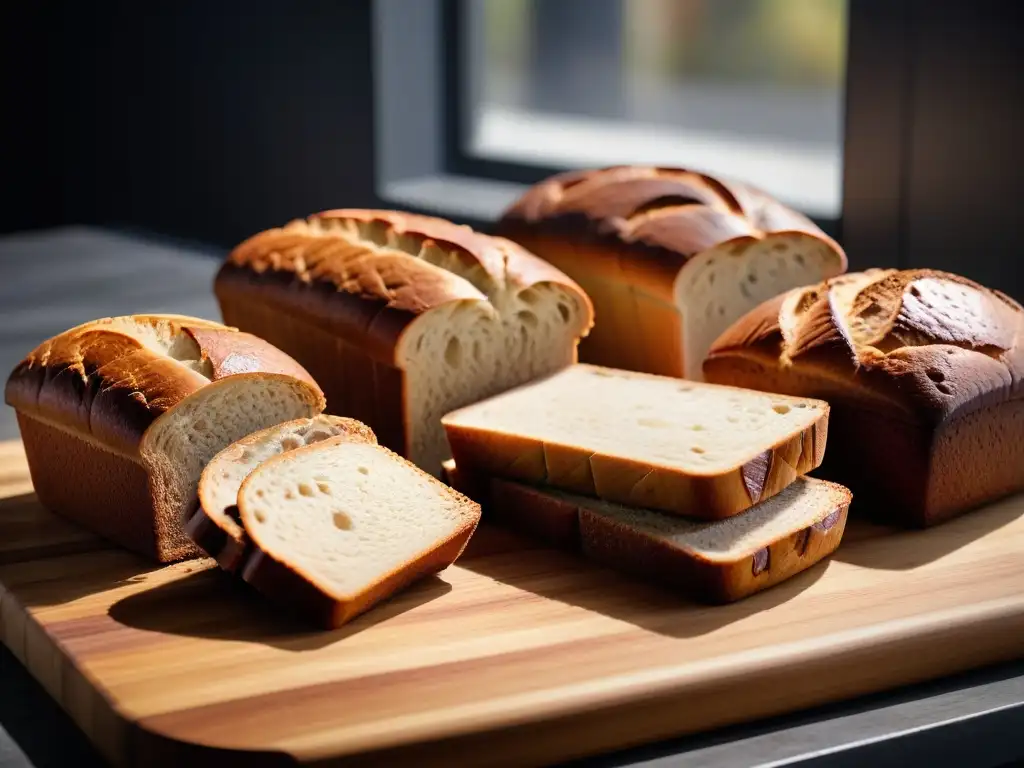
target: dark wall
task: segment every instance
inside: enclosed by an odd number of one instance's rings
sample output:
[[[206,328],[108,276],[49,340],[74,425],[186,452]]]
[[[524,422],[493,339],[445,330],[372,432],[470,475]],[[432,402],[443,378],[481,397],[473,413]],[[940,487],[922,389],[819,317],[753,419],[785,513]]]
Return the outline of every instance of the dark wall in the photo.
[[[908,179],[906,189],[906,256],[908,265],[933,267],[956,271],[1007,292],[1024,302],[1024,260],[1021,253],[1021,223],[1020,202],[1024,197],[1024,76],[1024,12],[1019,3],[987,0],[936,3],[915,0],[914,84],[908,99],[914,114],[908,138]]]
[[[330,206],[375,205],[374,160],[371,0],[223,0],[219,2],[54,2],[4,4],[0,13],[0,190],[0,232],[69,222],[128,225],[228,246],[258,230]],[[855,269],[871,265],[934,266],[961,272],[1024,299],[1024,267],[1017,255],[1022,168],[1019,146],[1024,104],[1020,61],[1024,38],[1018,3],[993,0],[850,0],[850,38],[843,237]],[[435,30],[409,30],[410,38]]]
[[[843,239],[856,269],[874,264],[940,268],[963,274],[1024,300],[1024,263],[1019,257],[1019,205],[1024,185],[1024,164],[1020,150],[1024,111],[1024,79],[1022,75],[1024,28],[1020,4],[1003,0],[851,0],[846,132]]]
[[[0,212],[0,227],[7,230],[65,222],[121,224],[227,245],[267,226],[326,207],[374,204],[370,0],[304,0],[300,2],[185,2],[172,3],[49,3],[3,11],[3,102],[5,106],[2,133],[7,194],[15,199]]]

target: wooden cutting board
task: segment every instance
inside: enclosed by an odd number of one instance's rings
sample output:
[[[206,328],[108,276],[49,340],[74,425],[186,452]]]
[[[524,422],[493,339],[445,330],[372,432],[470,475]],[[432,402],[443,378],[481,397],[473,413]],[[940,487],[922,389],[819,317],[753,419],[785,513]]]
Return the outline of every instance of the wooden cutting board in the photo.
[[[335,632],[312,632],[293,622],[201,560],[157,569],[50,515],[34,500],[20,443],[0,443],[0,637],[110,760],[118,764],[220,766],[243,760],[246,767],[302,763],[530,765],[581,756],[803,708],[1024,655],[1024,498],[1015,498],[928,532],[897,533],[853,522],[835,558],[784,584],[738,604],[710,609],[502,532],[482,527],[459,564]]]

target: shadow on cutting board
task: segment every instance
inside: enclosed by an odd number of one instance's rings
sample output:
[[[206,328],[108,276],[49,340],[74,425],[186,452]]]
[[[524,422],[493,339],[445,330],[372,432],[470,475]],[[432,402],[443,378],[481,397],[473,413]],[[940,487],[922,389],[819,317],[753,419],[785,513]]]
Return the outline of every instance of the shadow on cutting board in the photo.
[[[425,579],[336,630],[326,631],[313,627],[269,602],[247,584],[216,569],[208,569],[127,597],[110,606],[108,614],[114,621],[134,629],[195,638],[260,643],[286,650],[299,652],[325,647],[442,596],[451,590],[451,585],[437,577]]]
[[[902,529],[879,525],[859,519],[856,515],[856,496],[851,507],[851,516],[841,545],[833,556],[836,560],[867,568],[882,570],[908,570],[930,563],[956,551],[1012,523],[1024,514],[1024,495],[1019,495],[996,502],[989,506],[927,529]]]
[[[458,564],[462,568],[530,593],[629,623],[646,631],[676,638],[695,637],[713,632],[725,626],[786,602],[814,584],[826,571],[828,562],[822,562],[776,586],[737,602],[725,605],[706,605],[694,602],[673,591],[589,562],[580,555],[545,547],[513,532],[483,523]]]

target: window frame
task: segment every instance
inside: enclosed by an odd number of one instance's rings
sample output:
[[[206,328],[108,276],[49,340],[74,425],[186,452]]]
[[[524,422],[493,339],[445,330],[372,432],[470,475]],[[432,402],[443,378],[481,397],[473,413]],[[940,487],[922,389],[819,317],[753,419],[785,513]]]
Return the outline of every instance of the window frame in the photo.
[[[471,45],[482,36],[470,34],[470,12],[463,14],[462,0],[374,0],[375,115],[378,125],[376,194],[386,203],[458,219],[484,229],[491,227],[504,209],[532,184],[563,169],[473,157],[465,153],[469,113],[464,107],[475,86],[466,63],[472,55]],[[905,190],[912,109],[910,105],[913,70],[909,17],[913,0],[848,0],[841,216],[835,220],[811,216],[817,225],[844,244],[853,270],[869,265],[905,266]],[[410,105],[415,105],[416,121],[409,121]],[[405,44],[414,30],[416,45]]]

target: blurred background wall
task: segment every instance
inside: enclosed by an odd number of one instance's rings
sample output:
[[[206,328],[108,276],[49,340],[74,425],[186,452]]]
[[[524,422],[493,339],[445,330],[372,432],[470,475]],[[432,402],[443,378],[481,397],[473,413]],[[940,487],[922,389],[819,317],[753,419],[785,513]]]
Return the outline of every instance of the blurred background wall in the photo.
[[[412,25],[388,39],[375,39],[373,0],[240,0],[139,3],[57,1],[5,4],[0,17],[0,160],[3,170],[2,233],[74,222],[134,228],[227,247],[257,230],[327,207],[395,204],[381,197],[376,174],[382,132],[375,116],[374,53],[415,50],[431,39],[441,54],[470,51],[458,60],[474,87],[454,99],[447,80],[436,98],[443,120],[465,124],[460,146],[444,148],[454,173],[520,181],[591,159],[588,146],[615,163],[630,144],[607,138],[612,128],[646,136],[692,132],[718,145],[739,138],[777,148],[757,158],[790,158],[797,150],[824,162],[826,177],[813,170],[805,183],[791,173],[762,172],[769,182],[784,175],[797,196],[821,198],[819,184],[854,265],[936,266],[959,271],[1024,298],[1024,268],[1016,255],[1021,184],[1022,27],[1016,3],[997,0],[445,0],[381,0],[400,10],[429,5],[471,15],[476,26],[462,25],[466,39],[452,39],[446,25]],[[597,130],[586,135],[523,141],[524,130],[558,124]],[[403,130],[416,132],[429,118],[418,106],[402,116]],[[684,154],[699,168],[708,157],[703,144]]]

